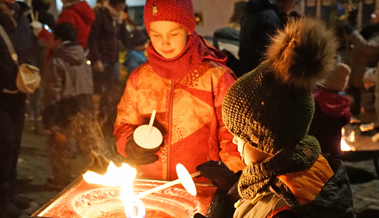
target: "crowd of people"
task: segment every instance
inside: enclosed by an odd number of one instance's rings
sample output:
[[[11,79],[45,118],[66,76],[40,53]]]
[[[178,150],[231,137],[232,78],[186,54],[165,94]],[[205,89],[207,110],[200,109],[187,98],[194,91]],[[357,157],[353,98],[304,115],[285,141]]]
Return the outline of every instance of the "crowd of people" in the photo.
[[[62,12],[56,21],[48,11],[49,0],[33,0],[31,5],[13,0],[0,0],[0,26],[9,37],[18,57],[18,63],[14,62],[4,37],[0,38],[0,181],[0,203],[1,217],[18,217],[20,201],[12,188],[17,181],[17,165],[26,113],[36,124],[40,115],[53,176],[46,183],[51,188],[62,189],[73,180],[72,159],[85,155],[101,156],[101,146],[104,135],[112,132],[116,140],[115,148],[128,164],[137,168],[139,178],[169,180],[177,179],[175,164],[182,163],[191,174],[200,170],[201,176],[195,182],[210,182],[227,193],[228,213],[231,217],[354,217],[352,196],[345,168],[341,162],[332,158],[341,158],[341,128],[363,113],[379,110],[376,66],[379,61],[379,10],[372,14],[372,24],[360,30],[355,29],[349,19],[341,20],[336,28],[342,32],[351,62],[341,50],[340,38],[320,20],[301,16],[293,11],[297,0],[252,0],[237,3],[235,13],[229,27],[216,31],[215,36],[238,40],[239,50],[237,57],[227,50],[220,52],[195,31],[196,23],[192,0],[147,0],[144,9],[144,29],[138,28],[128,15],[125,0],[99,1],[93,9],[83,0],[63,0]],[[18,65],[24,62],[41,68],[42,83],[35,92],[26,94],[18,90],[16,83]],[[154,148],[142,148],[134,133],[138,127],[148,124],[151,117],[155,117],[153,125],[162,135],[162,143]],[[128,72],[124,82],[120,78],[120,52],[126,49],[123,65]],[[99,107],[94,106],[93,94],[100,95]],[[84,171],[93,165],[93,161],[82,165]],[[372,128],[379,126],[377,118]],[[43,106],[40,113],[40,98]]]

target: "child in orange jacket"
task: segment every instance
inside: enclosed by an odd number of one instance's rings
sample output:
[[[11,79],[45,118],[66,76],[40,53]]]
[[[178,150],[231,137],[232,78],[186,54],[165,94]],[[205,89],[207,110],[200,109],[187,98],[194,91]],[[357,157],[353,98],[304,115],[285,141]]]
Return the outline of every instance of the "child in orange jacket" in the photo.
[[[225,55],[207,44],[203,38],[196,33],[195,28],[196,23],[193,11],[192,1],[186,0],[147,0],[144,11],[144,22],[151,40],[147,50],[149,60],[132,72],[128,79],[125,92],[118,106],[118,113],[114,130],[118,152],[128,158],[129,163],[138,166],[137,170],[142,178],[173,180],[177,178],[175,169],[176,163],[182,163],[191,173],[195,172],[196,165],[208,160],[222,160],[232,169],[236,171],[245,167],[237,150],[237,146],[232,143],[233,136],[227,131],[221,117],[221,106],[225,93],[235,80],[234,73],[224,66],[226,59]],[[148,122],[153,110],[156,110],[155,126],[159,127],[163,135],[163,143],[156,149],[145,149],[138,146],[134,141],[133,132],[139,126]]]

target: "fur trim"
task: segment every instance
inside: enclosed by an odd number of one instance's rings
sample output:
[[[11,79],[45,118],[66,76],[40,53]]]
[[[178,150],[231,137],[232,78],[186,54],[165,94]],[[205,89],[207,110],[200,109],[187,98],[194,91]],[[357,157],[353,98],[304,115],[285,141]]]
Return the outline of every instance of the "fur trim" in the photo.
[[[311,90],[317,85],[321,83],[334,69],[336,65],[336,52],[338,45],[337,40],[333,31],[327,29],[325,25],[321,21],[310,18],[302,18],[290,22],[285,28],[272,38],[272,42],[267,51],[267,57],[266,62],[272,69],[277,77],[284,82],[292,85],[296,87]]]

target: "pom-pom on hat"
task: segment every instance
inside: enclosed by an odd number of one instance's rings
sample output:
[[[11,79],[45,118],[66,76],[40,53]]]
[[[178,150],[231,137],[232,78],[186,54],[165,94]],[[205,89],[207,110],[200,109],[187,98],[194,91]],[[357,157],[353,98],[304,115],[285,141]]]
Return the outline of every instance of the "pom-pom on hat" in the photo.
[[[169,21],[181,24],[184,27],[191,33],[195,30],[196,23],[193,8],[192,0],[147,0],[144,9],[144,21],[147,32],[149,35],[150,23],[156,21]]]
[[[336,54],[337,44],[335,35],[320,21],[309,18],[303,18],[291,22],[272,39],[272,43],[268,48],[266,60],[254,70],[246,74],[235,82],[227,92],[222,105],[223,120],[229,131],[257,149],[266,153],[275,155],[287,146],[294,146],[307,136],[310,123],[313,117],[315,106],[312,94],[312,89],[326,78],[336,65]]]
[[[335,70],[332,72],[322,84],[322,86],[326,89],[336,91],[344,91],[347,85],[351,71],[350,67],[347,65],[343,63],[338,63]]]

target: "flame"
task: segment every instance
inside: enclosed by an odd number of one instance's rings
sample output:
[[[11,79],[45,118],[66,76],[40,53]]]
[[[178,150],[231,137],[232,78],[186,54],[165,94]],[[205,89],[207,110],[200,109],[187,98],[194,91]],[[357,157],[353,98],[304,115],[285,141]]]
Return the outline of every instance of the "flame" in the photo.
[[[115,186],[121,186],[120,199],[124,204],[126,216],[129,218],[141,218],[145,217],[145,210],[143,206],[142,201],[134,196],[133,187],[133,181],[136,175],[136,169],[135,169],[124,163],[123,162],[121,167],[117,167],[113,162],[110,162],[107,171],[104,175],[100,175],[96,173],[91,171],[87,171],[83,176],[84,180],[88,183],[97,184],[114,187]]]
[[[341,141],[341,150],[344,151],[350,151],[351,149],[351,148],[346,142],[343,138]]]
[[[348,139],[350,142],[355,142],[355,131],[353,130],[349,136]]]
[[[353,130],[350,134],[350,135],[346,137],[345,134],[345,128],[342,128],[341,131],[342,138],[341,141],[341,150],[344,151],[348,151],[352,150],[352,148],[348,143],[348,142],[353,143],[355,142],[355,131]]]

